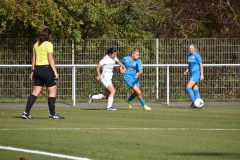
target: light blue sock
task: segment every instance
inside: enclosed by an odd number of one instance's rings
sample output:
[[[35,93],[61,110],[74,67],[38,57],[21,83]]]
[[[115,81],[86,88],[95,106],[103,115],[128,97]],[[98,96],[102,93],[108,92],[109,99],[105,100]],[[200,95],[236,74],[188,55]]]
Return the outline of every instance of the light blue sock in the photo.
[[[145,104],[145,102],[143,98],[141,99],[139,99],[139,101],[143,107]]]
[[[196,98],[201,98],[200,93],[200,91],[198,90],[194,90],[195,98],[198,99]]]
[[[128,97],[128,101],[130,102],[131,101],[136,97],[134,96],[132,96],[132,95]]]
[[[194,103],[195,102],[195,98],[194,93],[192,88],[186,88],[186,89],[189,94],[189,96],[192,102]]]

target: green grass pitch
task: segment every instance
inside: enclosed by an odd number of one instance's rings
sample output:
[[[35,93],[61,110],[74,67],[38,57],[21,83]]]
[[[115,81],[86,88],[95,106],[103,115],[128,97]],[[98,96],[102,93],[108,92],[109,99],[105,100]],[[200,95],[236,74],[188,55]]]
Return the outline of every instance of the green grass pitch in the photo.
[[[37,107],[33,108],[31,113],[33,120],[24,120],[20,118],[22,112],[25,107],[13,107],[9,106],[8,108],[4,107],[0,108],[0,145],[56,153],[98,160],[223,160],[240,159],[240,107],[206,107],[202,109],[191,110],[183,107],[153,107],[151,111],[143,111],[140,107],[136,107],[130,110],[126,107],[118,107],[118,111],[112,112],[104,110],[102,106],[96,107],[86,108],[61,107],[57,108],[57,112],[66,117],[64,120],[54,120],[48,119],[48,107]],[[0,150],[0,160],[18,160],[21,156],[27,160],[55,160],[61,158],[50,157],[41,155],[4,150]]]

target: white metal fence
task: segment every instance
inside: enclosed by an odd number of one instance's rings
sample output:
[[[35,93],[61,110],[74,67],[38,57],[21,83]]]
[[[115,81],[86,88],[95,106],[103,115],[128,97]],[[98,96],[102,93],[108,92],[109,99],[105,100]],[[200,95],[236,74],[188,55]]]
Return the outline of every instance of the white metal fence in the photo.
[[[83,102],[87,101],[88,94],[101,92],[102,88],[101,83],[96,80],[96,70],[95,66],[104,55],[106,50],[110,47],[117,47],[119,51],[118,55],[119,59],[128,54],[132,48],[140,48],[141,52],[141,56],[144,66],[144,73],[141,77],[141,88],[146,99],[150,101],[163,101],[169,103],[171,101],[184,101],[189,99],[185,89],[188,79],[183,73],[186,68],[187,53],[187,46],[190,42],[194,42],[202,56],[205,69],[205,79],[200,85],[201,93],[204,99],[214,101],[240,101],[240,39],[215,39],[217,38],[175,39],[161,38],[159,39],[137,40],[132,41],[124,39],[90,39],[79,42],[75,42],[71,40],[54,40],[54,54],[60,75],[58,82],[58,100],[65,102],[69,102],[73,101],[74,106],[79,101]],[[23,38],[19,39],[4,38],[0,38],[0,102],[12,102],[25,101],[27,96],[32,92],[32,83],[29,78],[32,51],[32,47],[36,40]],[[130,93],[128,87],[124,84],[122,76],[117,69],[114,72],[113,82],[117,89],[116,100],[120,101],[125,100]],[[46,90],[42,93],[46,95]]]
[[[144,74],[142,80],[142,87],[146,97],[150,100],[158,101],[159,97],[161,97],[161,101],[165,101],[169,106],[171,98],[175,100],[180,101],[186,99],[187,95],[185,91],[186,84],[188,78],[183,76],[183,72],[186,68],[188,64],[143,64],[144,70],[146,70],[155,70],[152,77],[152,81],[144,81]],[[100,91],[101,87],[100,83],[96,83],[95,75],[85,76],[89,74],[88,70],[95,69],[96,65],[89,64],[77,65],[76,64],[70,65],[57,65],[58,70],[63,69],[62,73],[60,73],[60,79],[58,83],[58,87],[60,92],[59,95],[60,99],[72,100],[74,107],[77,101],[84,101],[89,95],[85,93],[96,93]],[[227,68],[236,69],[237,71],[240,67],[240,64],[204,64],[205,70],[205,79],[200,85],[201,91],[204,98],[209,99],[214,99],[221,100],[223,94],[225,94],[224,99],[228,98],[228,100],[239,100],[240,90],[240,73],[238,72],[234,74],[226,72]],[[23,82],[22,84],[20,83],[14,87],[5,86],[0,88],[0,93],[4,93],[4,89],[9,91],[5,92],[10,94],[9,90],[12,90],[12,93],[18,94],[20,94],[15,97],[26,97],[30,93],[32,88],[30,82],[26,77],[30,71],[30,69],[31,65],[0,65],[0,69],[14,69],[28,70],[29,72],[24,75],[17,75],[17,73],[12,74],[15,78],[12,79],[15,81],[8,81],[13,84],[17,82],[15,76],[19,76],[18,78],[24,77],[27,79],[21,80],[23,81],[18,80],[18,82]],[[229,82],[216,78],[220,74],[216,72],[214,77],[217,79],[208,79],[208,70],[214,67],[220,68],[225,67],[225,70],[223,78],[230,75],[235,77],[235,79],[229,79]],[[117,89],[120,93],[118,93],[119,99],[129,97],[129,92],[124,85],[124,81],[117,79],[119,80],[114,81]],[[220,91],[220,93],[217,91],[213,93],[207,93],[207,90],[213,85],[207,85],[210,83],[216,83],[216,87],[215,89]],[[169,72],[175,67],[182,70],[181,75],[177,75],[173,72]],[[170,83],[173,84],[174,81],[178,83],[177,86],[181,88],[176,89],[176,86],[171,86]],[[27,91],[19,92],[22,88],[28,89]],[[157,71],[160,69],[164,69],[165,73]],[[70,76],[72,81],[67,81],[63,79],[69,79]],[[12,97],[7,94],[5,98]],[[23,83],[28,83],[26,88]],[[121,76],[118,72],[116,76]],[[228,93],[231,97],[226,96]],[[83,90],[87,88],[87,91]],[[9,76],[7,75],[2,75],[3,76]],[[150,72],[148,71],[148,75]],[[226,89],[225,91],[222,89]],[[0,98],[4,98],[3,96]]]

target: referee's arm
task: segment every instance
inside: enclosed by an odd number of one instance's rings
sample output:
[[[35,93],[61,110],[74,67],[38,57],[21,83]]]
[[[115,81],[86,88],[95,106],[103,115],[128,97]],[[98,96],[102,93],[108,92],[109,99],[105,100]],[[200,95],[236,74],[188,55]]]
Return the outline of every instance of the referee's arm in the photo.
[[[54,73],[55,77],[55,79],[58,79],[59,77],[55,66],[55,62],[53,57],[53,53],[48,53],[48,60],[51,67]]]
[[[35,67],[36,59],[36,54],[34,50],[33,49],[32,60],[32,70],[33,72],[35,68],[33,67]]]
[[[33,48],[32,61],[32,70],[30,75],[30,79],[33,80],[33,76],[34,70],[35,68],[33,67],[35,67],[36,59],[36,54]]]

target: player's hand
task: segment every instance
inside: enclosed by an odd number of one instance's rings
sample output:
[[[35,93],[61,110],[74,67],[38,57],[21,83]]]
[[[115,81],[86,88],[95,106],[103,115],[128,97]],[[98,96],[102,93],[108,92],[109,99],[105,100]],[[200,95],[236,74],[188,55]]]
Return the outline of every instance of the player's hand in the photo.
[[[55,77],[53,77],[57,80],[59,77],[58,73],[56,72],[54,73]]]
[[[33,79],[33,73],[32,71],[29,77],[32,81]]]
[[[123,75],[126,71],[126,68],[121,66],[120,67],[120,71]]]
[[[185,71],[184,74],[185,76],[189,73]]]
[[[96,80],[100,80],[101,78],[101,76],[99,74],[96,78],[98,79]]]
[[[137,78],[139,78],[139,74],[137,72],[136,77]]]
[[[203,79],[204,81],[204,76],[202,74],[200,77],[201,82]]]

